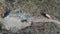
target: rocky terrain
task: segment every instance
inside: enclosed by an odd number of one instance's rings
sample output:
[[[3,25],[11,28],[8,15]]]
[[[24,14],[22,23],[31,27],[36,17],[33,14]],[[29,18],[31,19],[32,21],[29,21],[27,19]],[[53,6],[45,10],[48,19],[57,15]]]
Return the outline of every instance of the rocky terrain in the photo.
[[[8,14],[14,10],[19,9],[23,10],[26,14],[28,13],[37,18],[35,19],[32,20],[34,21],[38,21],[36,22],[32,22],[32,24],[28,27],[22,29],[17,32],[14,32],[14,33],[4,29],[0,28],[0,33],[3,34],[60,34],[60,26],[59,28],[60,25],[56,24],[59,22],[60,24],[59,20],[60,22],[60,0],[1,0],[0,3],[0,23],[1,21],[0,25],[1,23],[0,27],[1,27],[3,22],[3,18],[4,18],[8,15],[10,15]],[[41,16],[41,12],[44,12],[50,15],[51,17],[51,19],[56,20],[57,20],[57,22],[55,21],[52,22],[48,21],[49,19],[47,18],[42,15]],[[43,18],[44,20],[42,20]],[[46,19],[48,19],[47,21]],[[45,23],[45,19],[46,21]],[[40,19],[40,20],[39,21],[39,19]]]

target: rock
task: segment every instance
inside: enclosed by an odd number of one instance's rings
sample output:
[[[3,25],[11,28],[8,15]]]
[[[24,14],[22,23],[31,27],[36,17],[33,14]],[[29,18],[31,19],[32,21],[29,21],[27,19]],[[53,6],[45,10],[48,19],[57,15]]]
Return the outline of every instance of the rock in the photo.
[[[4,23],[3,24],[4,26],[3,27],[4,27],[4,29],[8,30],[13,32],[17,32],[19,30],[23,29],[22,29],[31,25],[31,21],[27,18],[30,15],[26,13],[20,13],[21,11],[17,9],[16,10],[10,12],[9,15],[4,18]],[[21,20],[23,20],[27,22],[21,22]],[[27,15],[27,17],[26,16]],[[21,17],[21,16],[23,16]],[[25,19],[27,19],[25,20]],[[19,12],[18,11],[19,11]],[[30,18],[30,17],[29,17]],[[27,20],[27,21],[26,20]]]

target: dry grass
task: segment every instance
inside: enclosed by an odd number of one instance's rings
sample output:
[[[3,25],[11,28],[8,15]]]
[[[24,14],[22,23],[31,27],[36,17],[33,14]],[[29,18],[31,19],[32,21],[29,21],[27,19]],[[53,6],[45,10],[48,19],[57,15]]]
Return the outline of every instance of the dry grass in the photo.
[[[40,12],[45,12],[51,15],[54,16],[60,20],[60,0],[19,0],[15,1],[11,0],[13,1],[6,1],[5,0],[5,5],[2,4],[4,4],[4,3],[0,3],[0,14],[4,14],[7,10],[9,11],[19,8],[21,8],[23,11],[31,13],[33,15],[39,16],[38,15],[40,16]],[[21,34],[60,34],[60,30],[55,24],[51,23],[36,23],[38,24],[33,24],[32,26],[27,28],[20,31]],[[4,8],[2,8],[1,10],[2,5],[4,6],[2,7],[6,7]],[[2,1],[0,1],[0,2],[4,2]],[[55,17],[53,17],[53,18],[54,18]]]

